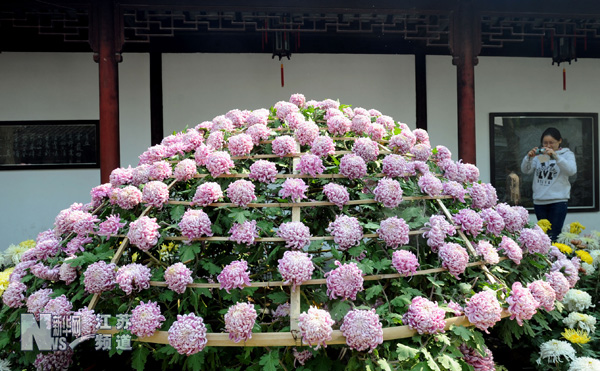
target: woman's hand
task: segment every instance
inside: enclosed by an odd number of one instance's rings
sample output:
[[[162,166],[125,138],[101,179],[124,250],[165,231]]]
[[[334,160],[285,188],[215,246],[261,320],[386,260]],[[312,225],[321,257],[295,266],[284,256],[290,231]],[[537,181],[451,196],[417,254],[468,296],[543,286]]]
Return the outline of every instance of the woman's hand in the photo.
[[[536,152],[538,149],[538,147],[535,147],[531,150],[530,150],[527,154],[530,159],[536,156]]]
[[[545,154],[549,156],[550,158],[555,159],[556,159],[556,152],[551,148],[545,147]]]

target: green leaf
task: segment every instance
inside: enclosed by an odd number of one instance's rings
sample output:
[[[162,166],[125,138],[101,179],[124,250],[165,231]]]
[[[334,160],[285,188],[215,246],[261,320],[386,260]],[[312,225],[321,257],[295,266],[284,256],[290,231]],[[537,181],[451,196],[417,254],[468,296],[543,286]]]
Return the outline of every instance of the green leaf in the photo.
[[[361,255],[364,251],[364,246],[360,245],[358,246],[356,246],[349,249],[348,252],[351,256],[356,257]]]
[[[427,349],[423,348],[421,348],[421,352],[425,357],[427,364],[430,368],[431,370],[436,371],[440,371],[440,369],[439,367]]]
[[[351,308],[350,304],[346,301],[339,301],[335,303],[334,302],[332,309],[330,313],[332,317],[335,321],[338,321],[342,319],[347,313],[350,309]]]
[[[376,223],[370,222],[367,223],[363,226],[368,229],[376,230],[380,228],[380,225]]]
[[[446,354],[442,354],[441,356],[438,356],[439,361],[441,365],[445,368],[450,371],[462,371],[462,368],[458,361]]]
[[[380,271],[382,271],[390,267],[392,262],[390,259],[383,259],[379,260],[376,260],[373,265],[374,269],[379,272]]]
[[[229,218],[240,224],[245,222],[251,214],[248,210],[241,209],[239,208],[235,208],[228,214]]]
[[[369,300],[374,297],[380,294],[383,288],[381,288],[383,287],[379,284],[376,285],[371,287],[367,289],[365,293],[366,295],[366,300]]]
[[[427,362],[424,361],[417,364],[412,368],[412,371],[432,371],[430,367],[428,366]]]
[[[279,351],[277,350],[271,350],[270,352],[263,355],[260,359],[259,364],[263,366],[263,370],[266,371],[277,371],[277,370],[279,366]]]
[[[187,246],[183,245],[180,247],[179,251],[181,255],[181,261],[185,262],[193,260],[195,260],[196,256],[200,251],[200,245],[196,243]]]
[[[281,304],[286,302],[289,300],[289,296],[286,292],[282,291],[276,291],[267,295],[270,300],[275,304]]]
[[[210,275],[213,275],[221,272],[222,269],[221,268],[210,261],[208,260],[202,260],[200,263],[203,268],[208,271]]]
[[[415,358],[419,352],[419,349],[414,348],[406,346],[406,345],[399,343],[397,346],[398,359],[399,361],[403,361],[409,359]]]
[[[184,364],[184,369],[196,371],[199,371],[203,369],[204,359],[205,352],[199,352],[189,356],[188,356]]]
[[[377,362],[378,365],[382,370],[387,371],[392,371],[389,364],[388,363],[385,359],[378,359]]]
[[[368,259],[363,259],[362,261],[357,264],[358,267],[363,273],[368,275],[373,273],[374,269],[373,270],[374,263],[372,260]]]
[[[470,330],[463,326],[453,326],[450,330],[456,335],[461,337],[463,341],[467,341],[472,338],[472,333]]]
[[[132,367],[136,370],[140,371],[144,370],[146,362],[147,359],[150,352],[149,349],[144,346],[140,345],[136,347],[136,348],[132,353]]]
[[[162,290],[160,294],[159,295],[159,300],[162,301],[169,303],[167,302],[172,302],[173,300],[174,292],[170,290]]]
[[[412,295],[408,294],[404,294],[395,298],[390,301],[390,304],[398,308],[403,308],[409,305],[410,305],[412,299]]]
[[[182,217],[184,214],[186,210],[184,205],[174,205],[170,210],[170,216],[173,221],[179,221]]]

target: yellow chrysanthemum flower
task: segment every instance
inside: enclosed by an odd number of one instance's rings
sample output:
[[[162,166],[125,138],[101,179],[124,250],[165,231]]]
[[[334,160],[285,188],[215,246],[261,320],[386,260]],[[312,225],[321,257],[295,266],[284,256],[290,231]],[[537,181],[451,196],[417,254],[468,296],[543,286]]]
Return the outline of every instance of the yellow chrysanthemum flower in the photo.
[[[565,244],[554,242],[556,243],[552,243],[552,245],[558,248],[560,252],[564,253],[565,254],[571,254],[573,251],[573,249],[569,246]]]
[[[593,263],[593,259],[591,255],[586,251],[584,250],[576,250],[576,255],[584,262],[588,264],[592,264]]]
[[[167,245],[168,244],[162,244],[160,250],[159,249],[160,260],[166,260],[171,254],[172,250],[173,250],[177,251],[179,246],[173,242],[171,242]]]
[[[589,335],[586,331],[581,330],[569,329],[565,329],[565,330],[562,334],[565,339],[572,343],[577,344],[584,344],[588,343],[591,339]]]
[[[538,221],[537,224],[545,233],[549,230],[551,230],[551,223],[546,219],[542,219]]]
[[[26,240],[19,243],[19,245],[28,249],[33,248],[36,246],[36,241],[31,239],[27,240]]]
[[[132,254],[131,259],[132,257],[132,262],[136,262],[139,256],[138,252],[136,252]]]
[[[9,282],[9,277],[12,272],[13,272],[14,268],[15,267],[12,267],[7,269],[0,273],[0,297],[1,297],[4,291],[8,288]]]
[[[569,225],[570,229],[570,233],[573,233],[578,234],[586,228],[581,224],[578,222],[574,222]]]

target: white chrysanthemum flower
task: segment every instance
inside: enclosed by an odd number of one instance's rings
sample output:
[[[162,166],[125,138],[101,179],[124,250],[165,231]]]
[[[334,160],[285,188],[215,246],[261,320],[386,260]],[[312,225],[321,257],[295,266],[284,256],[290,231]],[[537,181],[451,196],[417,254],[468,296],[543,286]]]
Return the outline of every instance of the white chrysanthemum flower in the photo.
[[[581,242],[582,240],[582,244],[586,245],[588,249],[593,250],[600,248],[600,244],[599,241],[594,238],[590,236],[585,236],[580,238]]]
[[[588,293],[580,290],[574,289],[570,289],[565,296],[562,301],[568,311],[583,311],[592,306],[591,297]]]
[[[593,265],[596,269],[600,263],[600,249],[598,250],[593,250],[589,251],[591,258],[592,256],[593,261]]]
[[[540,345],[540,358],[538,358],[537,363],[541,365],[541,360],[545,360],[549,363],[553,364],[558,362],[562,362],[561,357],[564,357],[564,360],[573,361],[576,357],[574,348],[568,342],[559,340],[551,340],[544,343]]]
[[[571,364],[568,371],[596,371],[600,370],[600,361],[589,357],[577,357]]]
[[[595,268],[594,264],[590,264],[583,262],[581,264],[581,268],[585,270],[586,273],[584,274],[587,276],[593,275],[596,271],[596,266]]]
[[[19,244],[17,245],[11,244],[4,252],[2,255],[2,259],[0,259],[1,264],[3,259],[4,265],[8,266],[13,265],[17,265],[20,261],[21,257],[23,253],[30,249],[30,247]]]
[[[595,333],[596,318],[593,316],[577,312],[571,312],[567,317],[563,319],[563,323],[567,326],[572,329],[580,329],[586,331],[590,333]]]
[[[12,369],[11,365],[9,361],[5,359],[0,359],[0,371],[11,371]],[[15,245],[10,245],[13,246]]]
[[[581,238],[578,234],[574,233],[570,233],[568,227],[567,228],[567,229],[562,232],[558,235],[557,242],[560,243],[568,245],[572,247],[574,246],[571,243],[572,240],[580,240]]]

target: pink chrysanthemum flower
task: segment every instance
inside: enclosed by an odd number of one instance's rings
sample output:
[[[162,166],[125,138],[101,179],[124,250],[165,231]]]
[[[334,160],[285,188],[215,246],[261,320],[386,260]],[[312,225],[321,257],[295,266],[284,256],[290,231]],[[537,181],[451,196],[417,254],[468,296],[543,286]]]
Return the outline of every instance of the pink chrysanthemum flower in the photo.
[[[340,185],[333,183],[327,183],[323,188],[323,193],[325,194],[329,201],[333,203],[342,209],[344,205],[348,202],[350,197],[348,192],[345,186]]]
[[[185,266],[185,264],[179,262],[170,266],[165,270],[164,274],[164,278],[167,284],[168,288],[175,292],[179,294],[183,294],[188,286],[186,285],[193,283],[192,272],[190,269]]]
[[[283,101],[279,101],[273,106],[276,111],[277,118],[282,121],[286,118],[285,117],[292,113],[299,112],[299,107],[292,103]]]
[[[373,161],[377,160],[378,154],[379,156],[379,151],[378,144],[372,140],[368,138],[357,138],[352,148],[352,152],[357,155],[363,158],[366,162]]]
[[[327,125],[329,133],[333,135],[337,135],[342,136],[346,134],[350,129],[352,125],[351,120],[346,117],[342,115],[336,115],[327,119]]]
[[[520,206],[512,206],[512,209],[518,213],[521,219],[521,228],[522,228],[528,223],[529,217],[529,212],[524,207]]]
[[[106,291],[110,291],[114,289],[116,284],[116,265],[113,263],[108,264],[104,261],[99,261],[88,266],[84,273],[84,284],[86,292],[93,294],[98,294]]]
[[[318,126],[312,121],[308,121],[301,123],[295,131],[295,135],[296,139],[300,145],[311,145],[314,141],[319,135],[320,131]]]
[[[335,221],[330,223],[326,231],[330,233],[334,237],[334,241],[340,250],[346,250],[359,244],[363,237],[363,229],[357,218],[344,215],[337,215]]]
[[[413,146],[410,151],[415,157],[416,160],[421,161],[427,161],[431,155],[432,151],[430,146],[426,144],[422,143],[418,143]]]
[[[280,238],[284,238],[286,242],[286,248],[295,249],[301,249],[310,244],[310,238],[311,236],[309,228],[301,222],[288,222],[286,223],[282,223],[278,229],[277,234]]]
[[[134,290],[139,292],[144,289],[148,289],[150,287],[151,269],[141,264],[134,263],[119,267],[116,276],[116,281],[120,288],[129,296]]]
[[[497,264],[499,261],[499,256],[497,251],[491,244],[491,243],[485,240],[480,240],[476,245],[476,250],[479,255],[483,256],[484,260],[487,264]]]
[[[90,192],[92,200],[92,207],[97,207],[101,205],[105,198],[108,198],[112,193],[112,186],[109,182],[104,184],[100,185],[93,188]]]
[[[479,214],[475,211],[471,209],[461,209],[459,212],[453,215],[453,222],[460,226],[462,231],[470,234],[475,238],[483,229],[483,220]]]
[[[547,255],[552,245],[552,242],[549,237],[537,224],[534,228],[526,228],[522,229],[518,241],[522,247],[526,247],[529,253],[539,253],[545,255]]]
[[[230,290],[236,288],[242,289],[245,286],[250,286],[250,280],[247,262],[243,260],[238,261],[234,261],[228,265],[224,267],[221,273],[217,277],[217,279],[220,284],[220,288],[226,290],[228,294]]]
[[[166,156],[166,147],[159,144],[154,146],[150,147],[143,153],[139,157],[140,161],[139,161],[138,165],[145,164],[151,164],[157,161],[163,160]]]
[[[564,297],[570,288],[570,283],[562,272],[556,271],[552,271],[545,274],[546,280],[554,291],[556,296],[556,300],[562,301]]]
[[[53,293],[53,289],[39,289],[28,297],[26,303],[27,308],[27,312],[34,314],[35,318],[39,321],[40,317],[39,316],[43,309],[51,298],[49,296]]]
[[[376,231],[380,239],[384,240],[387,246],[394,249],[401,245],[406,245],[409,241],[409,228],[408,224],[404,220],[404,219],[394,216],[381,221],[380,226]]]
[[[400,154],[407,154],[416,143],[416,139],[410,130],[403,129],[401,133],[397,135],[393,135],[390,139],[388,146],[390,149]]]
[[[392,258],[392,266],[397,270],[399,274],[403,276],[407,276],[415,274],[420,265],[417,258],[415,254],[409,251],[405,250],[394,251]]]
[[[129,329],[131,333],[141,338],[152,336],[161,326],[165,319],[161,312],[160,308],[157,302],[148,301],[145,303],[140,300],[140,304],[133,309],[130,320],[130,325]]]
[[[10,282],[8,286],[2,295],[3,304],[11,308],[19,308],[23,306],[25,298],[24,294],[27,290],[27,286],[21,282],[17,281],[18,282]]]
[[[162,181],[166,179],[171,178],[173,175],[172,165],[166,161],[157,161],[152,164],[149,175],[149,180],[155,180]]]
[[[252,150],[254,145],[252,136],[248,134],[242,133],[243,134],[238,134],[230,137],[228,143],[228,148],[232,156],[244,156],[249,154]]]
[[[561,259],[554,262],[551,267],[551,271],[555,271],[562,272],[566,278],[569,283],[570,287],[573,288],[580,278],[578,273],[579,267],[579,262],[578,258],[574,258],[571,260],[565,259]],[[574,264],[573,260],[575,260],[577,264]]]
[[[485,352],[485,356],[481,355],[478,350],[467,346],[466,344],[462,344],[459,349],[463,355],[463,358],[465,362],[473,367],[474,371],[494,371],[496,369],[492,353],[490,349],[486,347],[484,348]]]
[[[60,267],[59,270],[59,279],[69,285],[77,279],[77,268],[73,267],[69,264],[67,259]]]
[[[502,309],[494,292],[486,290],[475,294],[468,301],[464,309],[465,314],[470,322],[483,331],[489,334],[488,328],[493,327],[501,318]]]
[[[276,318],[283,318],[289,316],[290,312],[290,305],[289,303],[285,303],[277,306],[276,310],[273,313],[273,317]]]
[[[445,311],[441,308],[439,308],[437,302],[433,302],[423,297],[414,297],[409,307],[407,312],[403,315],[402,320],[404,324],[408,325],[411,329],[415,330],[420,334],[434,334],[444,332],[444,328],[446,324],[444,319],[445,315]]]
[[[461,305],[457,303],[452,300],[450,300],[450,302],[448,304],[448,308],[452,310],[454,315],[457,316],[462,316],[464,313],[464,309]]]
[[[150,218],[146,216],[143,216],[138,219],[130,223],[130,227],[127,236],[132,244],[142,250],[147,251],[157,244],[160,233],[159,231],[160,227],[155,218]]]
[[[363,115],[368,117],[372,116],[371,115],[367,109],[360,107],[355,107],[353,110],[353,114],[356,115]]]
[[[357,267],[356,263],[350,263],[342,264],[338,261],[334,262],[338,267],[333,270],[326,273],[325,274],[327,286],[327,295],[332,299],[339,297],[345,300],[347,299],[356,300],[356,294],[364,289],[363,284],[363,272]]]
[[[149,164],[143,164],[138,166],[132,170],[132,185],[137,186],[147,183],[149,180],[150,170],[153,166]]]
[[[457,182],[453,181],[450,181],[443,183],[443,189],[442,194],[450,196],[455,200],[465,203],[465,196],[467,192],[463,185]]]
[[[35,360],[33,365],[37,371],[57,370],[68,370],[71,366],[73,362],[72,358],[74,353],[71,347],[67,347],[67,350],[61,351],[55,351],[48,353],[38,353]]]
[[[218,200],[223,198],[223,193],[221,188],[219,184],[215,182],[207,182],[201,184],[196,190],[194,197],[193,197],[191,205],[194,206],[198,205],[203,207],[218,201]]]
[[[207,343],[206,334],[207,331],[202,318],[196,316],[193,312],[185,315],[177,315],[177,319],[171,326],[168,331],[168,338],[169,344],[175,348],[179,354],[190,356],[203,350]]]
[[[24,276],[25,277],[29,272],[27,270],[36,264],[36,260],[32,260],[24,261],[22,260],[21,262],[16,265],[13,271],[10,275],[9,278],[9,283],[18,282],[20,282]],[[27,251],[31,251],[34,249],[31,249]],[[24,253],[21,258],[23,259]]]
[[[425,144],[430,145],[430,141],[429,136],[426,130],[418,128],[412,131],[416,139],[417,143],[421,143]]]
[[[498,199],[497,195],[496,190],[490,183],[483,183],[486,187],[488,195],[488,207],[492,207],[496,206]]]
[[[54,281],[58,281],[60,274],[60,267],[56,266],[52,268],[46,266],[42,263],[37,263],[30,268],[30,271],[34,276],[43,280]]]
[[[234,127],[233,122],[224,115],[219,115],[212,119],[213,125],[211,129],[213,132],[218,130],[222,130],[228,132],[229,132],[233,131]]]
[[[272,147],[273,153],[279,156],[279,157],[283,157],[287,155],[293,154],[298,152],[297,147],[297,143],[293,137],[288,135],[284,135],[276,138],[272,141]]]
[[[61,295],[57,297],[48,301],[40,313],[49,313],[56,316],[69,316],[72,312],[72,304],[65,295]]]
[[[497,212],[494,209],[488,208],[481,210],[480,215],[484,223],[487,233],[495,235],[498,238],[503,230],[504,230],[505,226],[504,218]]]
[[[130,185],[123,188],[114,188],[111,197],[111,201],[116,204],[123,209],[128,210],[132,209],[140,203],[141,203],[143,196],[142,192],[136,187]]]
[[[340,103],[331,99],[326,99],[320,102],[319,103],[319,107],[325,110],[329,109],[330,108],[338,109],[340,105]]]
[[[415,174],[419,173],[422,175],[426,175],[431,173],[429,166],[426,162],[422,161],[417,161],[415,160],[410,163],[414,169],[414,171],[412,171],[412,175],[417,175]]]
[[[340,329],[345,337],[347,345],[352,349],[359,351],[369,350],[370,354],[378,345],[383,343],[383,334],[382,325],[374,309],[368,310],[360,310],[356,309],[348,312],[345,316],[342,325]]]
[[[340,161],[339,170],[340,174],[344,175],[350,179],[356,179],[364,177],[367,173],[367,166],[364,160],[359,156],[352,154],[345,154]]]
[[[522,258],[522,250],[520,246],[516,242],[510,238],[502,235],[502,241],[499,245],[498,250],[504,250],[505,255],[510,259],[516,264],[519,265]]]
[[[300,157],[300,160],[297,166],[297,170],[302,174],[310,175],[314,178],[317,174],[321,174],[324,172],[325,168],[322,161],[320,157],[312,154],[305,154]]]
[[[427,243],[433,252],[437,252],[439,247],[444,244],[444,241],[447,236],[453,236],[456,232],[455,227],[448,222],[444,216],[440,215],[434,215],[430,217],[429,222],[425,223],[425,227],[426,231],[422,235],[427,239]]]
[[[382,125],[378,123],[372,123],[371,125],[367,126],[366,131],[367,135],[374,141],[379,142],[388,134],[386,128]]]
[[[231,121],[235,129],[236,128],[240,128],[244,126],[245,125],[245,121],[250,112],[246,111],[242,111],[238,109],[234,109],[229,111],[225,114],[225,117]]]
[[[234,241],[239,244],[251,245],[256,243],[255,238],[258,238],[257,223],[254,219],[251,221],[244,221],[242,224],[238,223],[234,223],[229,232],[230,234],[229,240]]]
[[[292,94],[289,101],[290,103],[294,104],[300,108],[304,107],[306,100],[305,96],[303,94],[295,93],[297,94]]]
[[[152,181],[145,184],[143,189],[142,198],[142,202],[148,205],[161,209],[164,204],[168,202],[169,198],[169,193],[168,186],[162,182],[158,181]]]
[[[368,112],[371,117],[378,117],[382,115],[383,114],[379,111],[375,109],[369,109]]]
[[[255,194],[255,187],[253,183],[244,179],[240,179],[230,184],[227,189],[227,195],[231,202],[238,206],[243,207],[247,207],[248,204],[257,198]]]
[[[440,246],[438,255],[442,261],[442,266],[447,269],[456,279],[460,280],[459,274],[465,273],[464,272],[468,263],[469,257],[467,252],[465,248],[456,243],[446,243]]]
[[[183,243],[189,244],[191,240],[199,238],[204,235],[209,236],[213,235],[211,228],[212,224],[207,214],[201,210],[187,209],[178,225],[180,227],[182,236],[187,238]]]
[[[530,291],[519,282],[513,282],[512,289],[510,296],[506,300],[507,304],[509,304],[508,310],[511,315],[510,319],[516,319],[519,326],[523,326],[523,320],[530,320],[535,314],[540,304],[533,296]]]
[[[285,251],[283,258],[278,260],[278,269],[285,283],[292,283],[292,291],[295,291],[295,288],[303,282],[311,279],[314,268],[311,258],[307,253],[299,251]]]
[[[451,158],[451,151],[446,147],[442,145],[437,145],[434,152],[437,152],[433,154],[433,159],[437,162],[445,160],[450,160]]]
[[[132,182],[133,174],[133,170],[130,166],[127,168],[117,168],[112,171],[109,177],[109,180],[112,186],[115,187],[122,185],[130,184]]]
[[[370,117],[362,114],[357,114],[352,118],[350,130],[356,134],[356,135],[360,135],[364,134],[367,128],[371,125],[371,121]]]
[[[209,157],[214,151],[214,149],[204,144],[202,144],[196,148],[195,151],[194,155],[194,159],[197,165],[201,166],[205,166],[207,163]]]
[[[73,255],[80,251],[82,252],[85,251],[84,246],[92,242],[93,240],[91,237],[78,235],[71,239],[63,249],[64,252],[68,255]]]
[[[291,198],[292,202],[300,202],[301,199],[307,198],[305,193],[308,189],[308,185],[302,179],[298,178],[290,178],[285,180],[280,191],[279,192],[279,196],[283,198]]]
[[[514,233],[522,229],[522,220],[518,212],[512,208],[512,207],[505,203],[500,204],[496,205],[496,210],[503,218],[505,223],[505,227],[508,232]]]
[[[312,153],[320,157],[324,157],[335,153],[335,145],[331,137],[327,136],[317,136],[312,143],[311,150]]]
[[[253,304],[247,303],[237,303],[229,308],[224,317],[226,330],[229,334],[229,339],[237,343],[241,341],[246,341],[252,338],[252,331],[257,317],[257,313]]]
[[[540,303],[540,307],[544,308],[547,312],[554,310],[554,306],[556,298],[556,292],[548,282],[540,280],[536,280],[536,281],[529,283],[527,287],[534,299]]]
[[[375,196],[375,201],[382,203],[384,207],[390,208],[394,208],[398,206],[402,201],[402,196],[403,192],[401,186],[399,182],[393,179],[387,178],[381,178],[378,182],[376,187],[373,192]]]
[[[384,115],[382,115],[378,117],[377,116],[376,123],[381,125],[387,129],[389,131],[394,129],[396,125],[392,117]]]
[[[216,151],[209,155],[206,165],[207,170],[210,172],[212,177],[215,178],[223,174],[230,174],[229,170],[235,166],[234,162],[231,159],[230,155],[226,152],[220,151]]]
[[[125,227],[126,222],[120,222],[120,216],[118,215],[111,214],[105,221],[99,224],[98,230],[97,234],[101,236],[105,236],[109,238],[113,235],[117,235],[121,228]]]
[[[423,175],[419,178],[418,183],[422,193],[426,194],[432,197],[438,196],[442,194],[443,186],[441,180],[431,173],[428,173]]]
[[[247,129],[246,133],[251,136],[253,141],[254,145],[259,145],[261,140],[268,140],[271,134],[271,130],[264,124],[256,124],[252,126],[251,126]]]
[[[390,154],[385,156],[382,162],[382,172],[386,175],[390,177],[399,177],[403,176],[406,171],[407,161],[400,155]]]
[[[201,132],[194,128],[189,128],[182,136],[181,144],[183,144],[183,148],[185,152],[189,152],[196,148],[201,144],[202,144],[204,140],[203,136],[204,132]]]
[[[176,180],[183,182],[192,179],[197,172],[197,164],[193,159],[189,158],[181,161],[176,165],[173,173]]]
[[[334,322],[330,314],[326,311],[313,306],[310,306],[307,312],[301,313],[298,318],[298,324],[303,342],[307,343],[311,346],[316,346],[315,350],[320,348],[320,346],[327,347],[326,342],[332,339],[331,335],[333,330],[332,326]]]
[[[54,231],[48,230],[38,234],[36,241],[36,248],[29,250],[33,256],[34,254],[36,258],[40,260],[46,260],[47,258],[55,256],[59,251],[60,247],[61,239],[55,235]]]
[[[92,310],[85,307],[80,309],[73,313],[74,316],[78,316],[80,319],[80,336],[93,335],[97,333],[97,329],[101,326],[100,320],[93,310]]]
[[[480,173],[478,168],[474,165],[472,164],[467,163],[463,164],[466,174],[466,178],[464,179],[468,182],[474,183],[478,182]]]
[[[260,182],[267,183],[273,183],[276,179],[277,171],[276,164],[272,162],[265,160],[258,160],[250,166],[249,178]]]
[[[251,126],[259,124],[267,125],[268,122],[269,112],[267,109],[257,109],[250,113],[246,120],[249,126]]]

